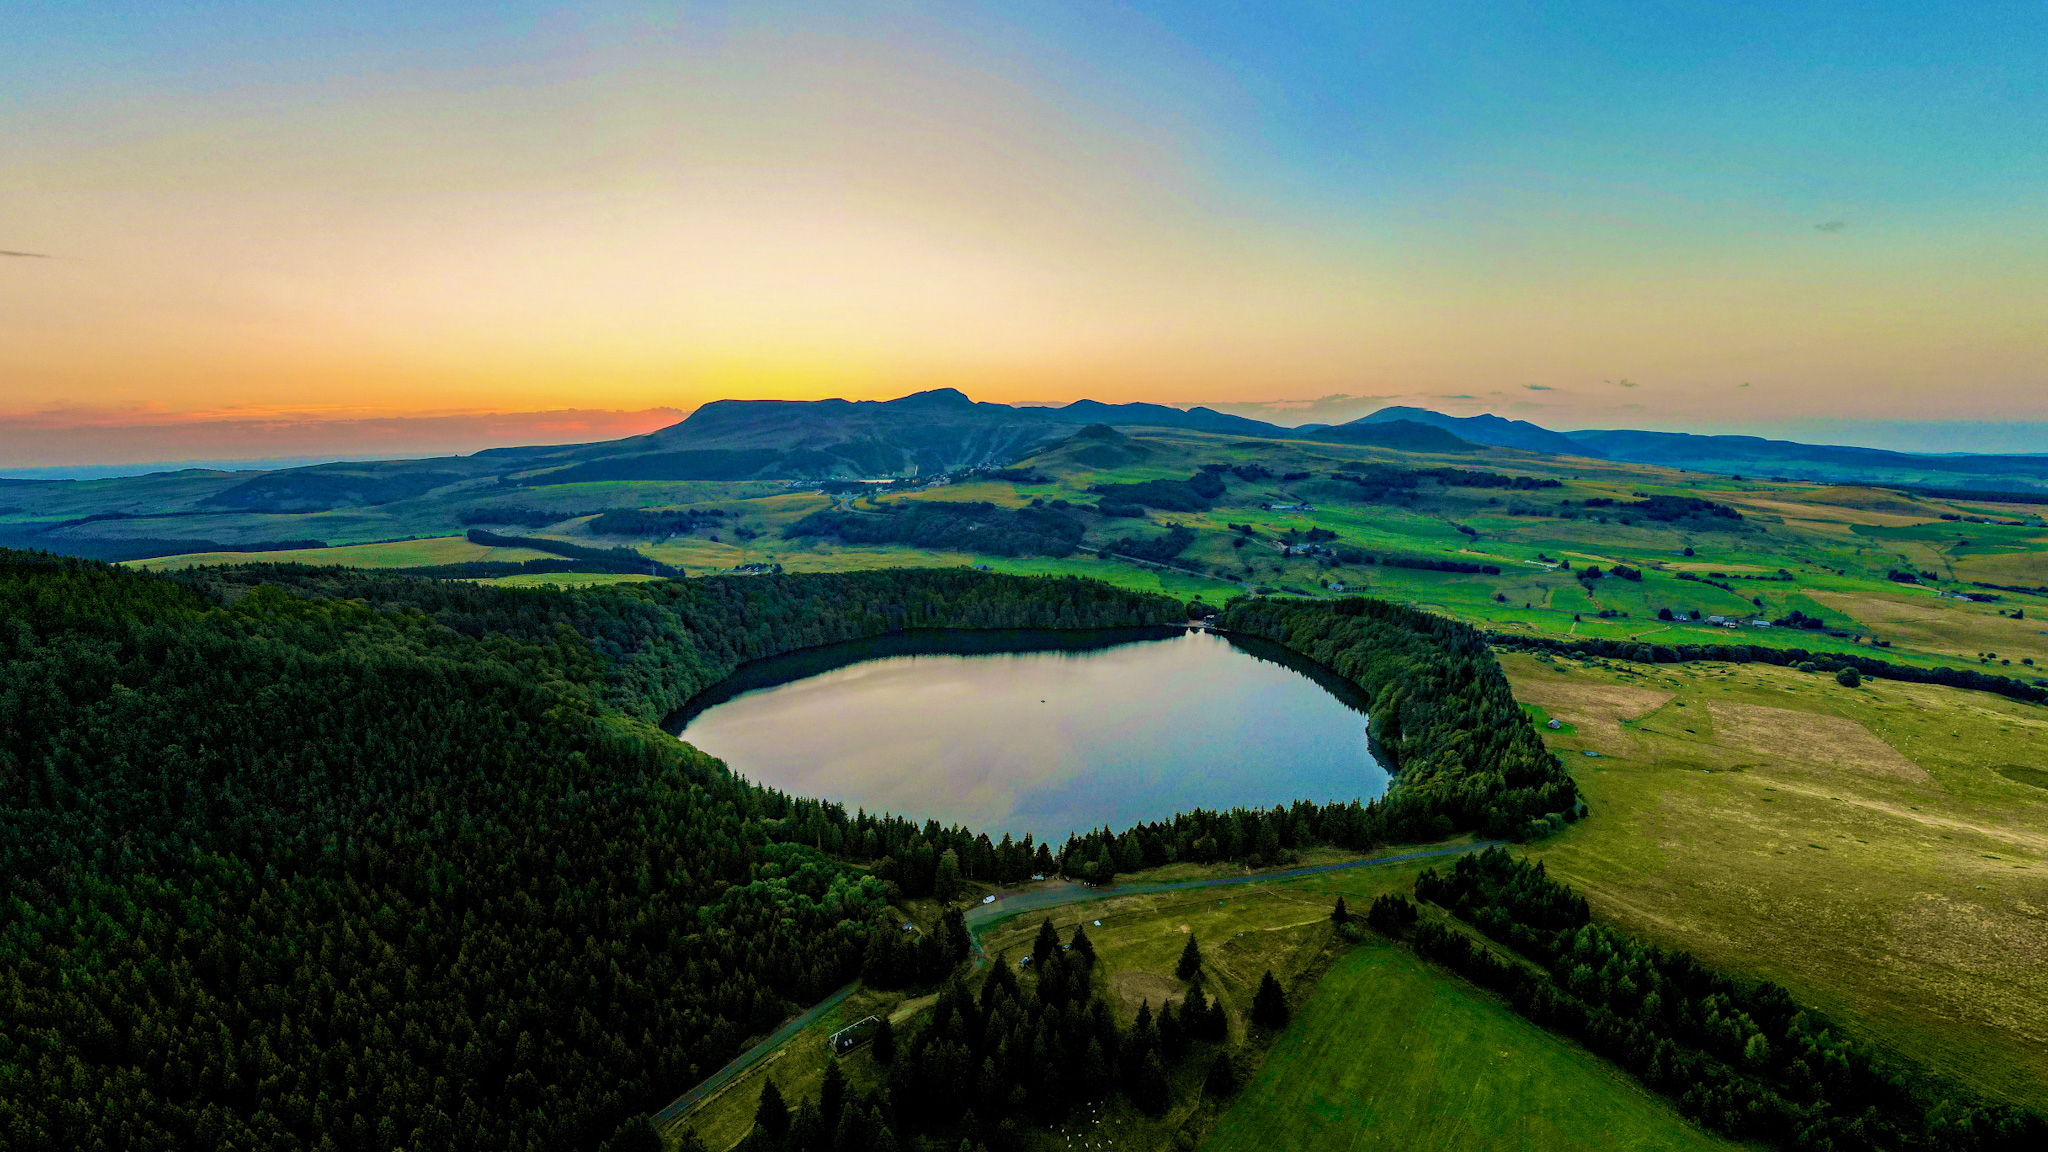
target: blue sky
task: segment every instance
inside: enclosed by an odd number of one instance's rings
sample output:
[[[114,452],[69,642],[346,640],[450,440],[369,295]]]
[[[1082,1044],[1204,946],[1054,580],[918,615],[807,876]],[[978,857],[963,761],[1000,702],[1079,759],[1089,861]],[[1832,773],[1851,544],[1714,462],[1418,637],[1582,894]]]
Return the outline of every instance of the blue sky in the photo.
[[[0,249],[51,256],[0,258],[0,362],[22,411],[132,422],[138,414],[380,418],[419,412],[689,406],[720,395],[884,395],[946,383],[994,400],[1292,401],[1336,392],[1577,426],[1824,428],[1828,419],[2007,422],[2048,419],[2048,282],[2047,11],[2036,5],[1430,4],[577,5],[233,5],[16,5],[0,56]]]

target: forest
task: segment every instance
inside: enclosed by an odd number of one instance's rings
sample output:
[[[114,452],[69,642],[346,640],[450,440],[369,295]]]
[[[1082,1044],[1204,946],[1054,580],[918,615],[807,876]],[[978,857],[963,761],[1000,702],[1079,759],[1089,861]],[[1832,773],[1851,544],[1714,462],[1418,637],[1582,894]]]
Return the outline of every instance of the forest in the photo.
[[[1847,1037],[1773,983],[1733,981],[1686,954],[1649,946],[1591,921],[1584,898],[1545,875],[1543,868],[1496,849],[1460,859],[1447,874],[1427,869],[1416,881],[1416,898],[1443,907],[1505,949],[1500,955],[1452,928],[1419,919],[1400,897],[1381,898],[1367,919],[1390,935],[1409,931],[1418,951],[1501,993],[1529,1019],[1576,1038],[1677,1102],[1687,1117],[1735,1139],[1763,1141],[1808,1152],[1924,1147],[1939,1152],[2018,1152],[2048,1143],[2048,1123],[2038,1113],[1977,1100],[1951,1085],[1916,1072]]]
[[[1182,604],[1073,579],[1028,580],[959,571],[713,579],[562,592],[499,589],[326,568],[273,566],[154,576],[83,561],[0,552],[0,691],[7,730],[0,747],[0,852],[7,884],[0,942],[0,1132],[11,1149],[644,1148],[645,1114],[734,1055],[742,1041],[860,973],[890,882],[829,852],[891,846],[910,862],[937,857],[920,829],[899,820],[859,829],[843,809],[754,787],[651,725],[746,658],[909,627],[1151,624],[1185,614]]]
[[[964,930],[907,943],[880,916],[887,903],[1055,871],[1096,880],[1175,859],[1274,862],[1316,842],[1356,848],[1472,830],[1503,837],[1538,836],[1579,814],[1576,790],[1520,714],[1476,631],[1417,611],[1374,601],[1235,603],[1224,624],[1293,648],[1351,679],[1372,698],[1371,740],[1399,783],[1374,802],[1186,814],[1113,834],[1105,828],[1055,847],[793,797],[745,782],[653,725],[746,660],[909,628],[1108,627],[1170,623],[1190,607],[1076,578],[1017,578],[962,569],[656,581],[576,590],[506,589],[329,567],[260,564],[155,575],[38,554],[0,553],[0,697],[8,702],[0,751],[0,854],[7,883],[0,932],[0,1126],[11,1148],[645,1149],[648,1114],[789,1013],[863,973],[882,985],[941,985],[963,955]],[[1032,985],[959,1017],[966,1038],[906,1044],[908,1068],[987,1060],[991,1026],[1091,1061],[1089,1045],[1147,1100],[1153,1039],[1105,1038],[1081,980],[1052,1005],[1047,960]],[[999,1064],[994,1082],[1017,1107],[996,1115],[964,1080],[895,1102],[901,1134],[975,1115],[989,1139],[1102,1089]],[[1157,1061],[1179,1059],[1162,1014]]]
[[[831,510],[812,513],[783,530],[786,537],[826,536],[857,544],[906,544],[921,548],[986,552],[1002,556],[1044,555],[1062,558],[1075,553],[1086,526],[1063,510],[1041,505],[1012,510],[981,502],[898,501],[881,514]]]

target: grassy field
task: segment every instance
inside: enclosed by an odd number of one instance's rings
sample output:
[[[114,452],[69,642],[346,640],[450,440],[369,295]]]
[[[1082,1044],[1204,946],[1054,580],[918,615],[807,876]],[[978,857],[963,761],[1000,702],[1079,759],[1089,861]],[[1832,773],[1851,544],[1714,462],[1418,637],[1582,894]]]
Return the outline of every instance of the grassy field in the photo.
[[[1826,676],[1755,665],[1608,665],[1505,654],[1501,660],[1521,701],[1569,726],[1544,736],[1572,765],[1594,816],[1531,848],[1558,877],[1584,889],[1600,919],[1662,944],[1689,949],[1720,968],[1778,981],[1864,1037],[1996,1096],[2048,1107],[2048,789],[2048,710],[1981,693],[1876,680],[1850,690]]]
[[[1595,1148],[1628,1150],[1725,1149],[1736,1147],[1691,1125],[1668,1104],[1589,1052],[1538,1027],[1463,980],[1425,964],[1404,948],[1372,942],[1353,948],[1333,965],[1248,1086],[1201,1147],[1212,1152],[1234,1152],[1283,1148],[1297,1150],[1527,1150]]]
[[[830,1034],[868,1015],[888,1014],[893,1019],[905,1019],[930,1002],[930,998],[910,999],[898,994],[862,988],[765,1060],[706,1101],[682,1122],[715,1152],[723,1152],[739,1142],[751,1128],[765,1078],[772,1078],[790,1104],[818,1096],[830,1053]],[[874,1061],[868,1048],[858,1049],[842,1060],[842,1068],[855,1090],[870,1090],[882,1081],[887,1070]]]
[[[1299,441],[1264,441],[1188,432],[1143,431],[1115,443],[1080,437],[1020,462],[1048,478],[1033,485],[981,480],[883,496],[884,501],[984,501],[1013,508],[1037,498],[1088,508],[1094,485],[1184,478],[1203,464],[1258,465],[1269,475],[1229,478],[1227,495],[1205,512],[1151,512],[1142,519],[1089,518],[1084,550],[1064,559],[1020,558],[783,538],[783,531],[802,517],[847,499],[763,482],[608,482],[524,488],[514,497],[465,490],[299,517],[204,517],[188,522],[220,539],[320,538],[340,542],[419,533],[436,540],[283,553],[210,553],[145,562],[152,566],[281,559],[391,567],[502,555],[464,545],[458,517],[493,501],[560,511],[564,520],[528,532],[586,544],[631,546],[699,576],[764,562],[799,571],[983,564],[1008,573],[1083,573],[1127,587],[1216,603],[1254,588],[1323,596],[1331,583],[1492,627],[1535,634],[1680,643],[1755,642],[1828,651],[1872,651],[1905,662],[1986,665],[2029,678],[2048,672],[2048,597],[2000,591],[1996,603],[1973,603],[1886,579],[1893,570],[1930,573],[1946,590],[1968,587],[1961,580],[2048,586],[2048,505],[1977,506],[1864,487],[1748,480],[1497,449],[1441,457]],[[1369,501],[1333,472],[1352,461],[1412,468],[1449,466],[1558,480],[1562,487],[1525,492],[1425,485],[1411,494]],[[592,536],[586,512],[603,507],[694,508],[724,512],[691,534],[654,539]],[[1500,567],[1499,575],[1441,573],[1280,553],[1281,536],[1313,529],[1335,532],[1341,545],[1374,554],[1457,560]],[[1192,528],[1196,540],[1166,568],[1098,558],[1093,551],[1128,536],[1154,536],[1173,524]],[[1699,496],[1737,508],[1744,519],[1648,520],[1624,505],[1655,494]],[[1826,622],[1825,630],[1726,629],[1686,620],[1691,614],[1777,619],[1795,610]],[[1642,569],[1643,580],[1578,580],[1558,564]],[[134,532],[118,520],[70,531]],[[850,506],[872,510],[875,497],[860,497]]]
[[[530,549],[492,547],[470,543],[463,535],[327,548],[248,553],[236,552],[199,553],[130,562],[134,566],[158,571],[202,565],[254,563],[295,563],[373,568],[398,568],[480,561],[522,561],[547,558],[549,554]]]

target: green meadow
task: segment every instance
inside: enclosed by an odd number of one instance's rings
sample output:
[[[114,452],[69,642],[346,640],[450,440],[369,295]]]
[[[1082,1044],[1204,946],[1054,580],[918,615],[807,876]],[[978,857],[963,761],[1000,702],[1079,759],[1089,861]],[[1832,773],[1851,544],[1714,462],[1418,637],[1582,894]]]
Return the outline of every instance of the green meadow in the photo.
[[[1338,959],[1203,1146],[1210,1152],[1255,1152],[1282,1147],[1300,1152],[1435,1149],[1445,1152],[1600,1148],[1640,1152],[1736,1147],[1691,1125],[1670,1106],[1600,1058],[1524,1019],[1502,1003],[1397,946],[1367,942]]]

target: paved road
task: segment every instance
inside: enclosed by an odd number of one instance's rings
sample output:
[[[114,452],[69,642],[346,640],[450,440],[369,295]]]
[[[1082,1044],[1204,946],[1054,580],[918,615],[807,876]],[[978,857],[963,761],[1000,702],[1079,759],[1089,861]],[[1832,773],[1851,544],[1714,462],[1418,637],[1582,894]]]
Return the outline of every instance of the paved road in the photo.
[[[1073,882],[1065,882],[1013,893],[998,893],[996,903],[973,906],[964,915],[971,930],[1015,915],[1084,901],[1113,899],[1126,896],[1293,879],[1316,874],[1474,852],[1504,843],[1497,841],[1479,841],[1472,844],[1430,849],[1305,868],[1177,882],[1150,882],[1099,887]]]
[[[655,1125],[665,1125],[680,1118],[709,1096],[727,1085],[842,1002],[856,989],[858,983],[849,983],[833,993],[823,1001],[788,1021],[772,1034],[748,1049],[711,1076],[692,1088],[653,1116]]]
[[[1472,844],[1423,850],[1305,868],[1177,882],[1126,883],[1100,887],[1074,882],[1059,882],[1011,893],[999,893],[996,902],[973,906],[964,914],[979,962],[983,955],[976,930],[1016,915],[1076,903],[1136,895],[1287,880],[1322,873],[1469,853],[1498,845],[1499,841],[1479,841]],[[857,985],[848,984],[814,1007],[797,1016],[654,1115],[656,1125],[665,1125],[681,1118],[702,1101],[729,1084],[846,999]]]

